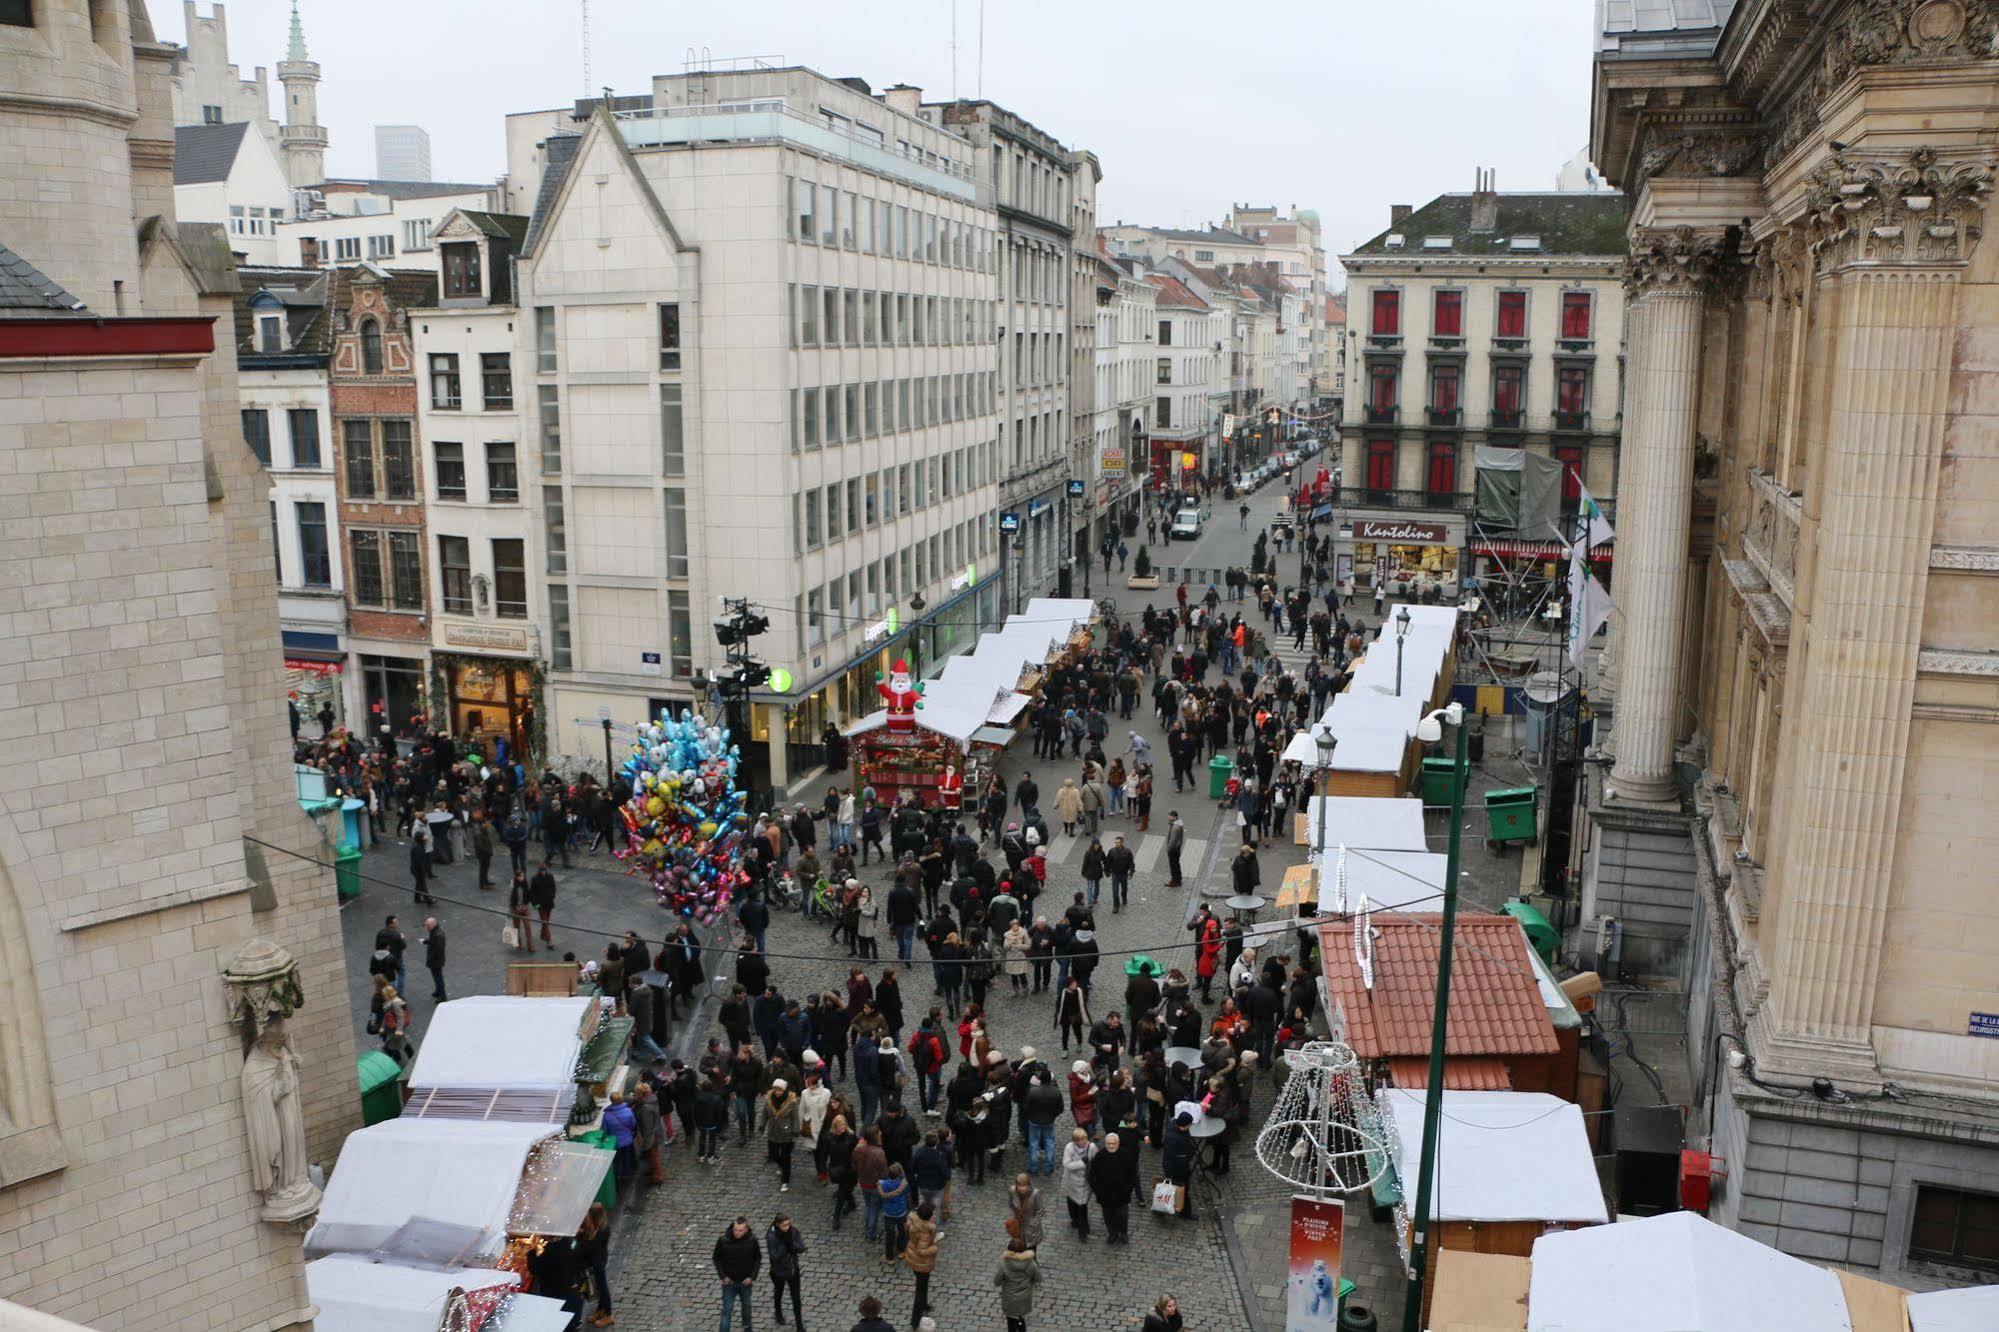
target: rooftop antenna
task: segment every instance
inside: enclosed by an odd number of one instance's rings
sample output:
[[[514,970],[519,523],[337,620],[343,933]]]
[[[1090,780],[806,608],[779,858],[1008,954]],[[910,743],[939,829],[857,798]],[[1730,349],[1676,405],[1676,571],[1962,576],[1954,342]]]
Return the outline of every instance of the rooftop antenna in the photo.
[[[583,90],[587,98],[593,86],[592,67],[592,48],[589,14],[589,0],[579,0],[582,56]]]
[[[976,97],[983,101],[983,60],[985,25],[985,0],[980,0],[977,51],[976,76]]]
[[[951,95],[954,102],[959,100],[958,78],[958,26],[959,0],[951,0]]]

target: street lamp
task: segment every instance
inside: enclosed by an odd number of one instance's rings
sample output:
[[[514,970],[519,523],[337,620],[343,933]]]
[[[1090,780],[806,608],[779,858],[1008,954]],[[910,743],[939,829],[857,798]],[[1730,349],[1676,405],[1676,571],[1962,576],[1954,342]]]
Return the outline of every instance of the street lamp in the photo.
[[[1467,731],[1463,724],[1463,704],[1454,702],[1421,718],[1415,734],[1425,745],[1442,739],[1441,719],[1449,721],[1456,731],[1442,922],[1421,1153],[1417,1169],[1417,1196],[1411,1218],[1411,1238],[1404,1327],[1419,1327],[1429,1248],[1428,1233],[1442,1104],[1449,997],[1452,970],[1458,887],[1460,839],[1467,770]]]
[[[1323,863],[1326,847],[1326,825],[1329,800],[1326,786],[1336,744],[1336,738],[1328,725],[1322,724],[1314,739],[1318,757],[1316,791],[1318,802],[1315,853],[1315,887],[1322,887]]]
[[[912,658],[912,677],[920,681],[922,677],[922,630],[919,617],[927,604],[920,591],[912,595],[909,604],[913,619],[910,636],[910,654]]]
[[[1412,620],[1407,605],[1403,605],[1395,618],[1396,634],[1396,686],[1395,693],[1399,697],[1402,691],[1404,645]]]

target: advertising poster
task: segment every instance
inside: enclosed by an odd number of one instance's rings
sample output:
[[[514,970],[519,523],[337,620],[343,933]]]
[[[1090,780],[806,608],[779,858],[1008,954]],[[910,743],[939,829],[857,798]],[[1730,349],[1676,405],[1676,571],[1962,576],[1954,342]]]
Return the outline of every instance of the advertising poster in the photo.
[[[1300,1195],[1293,1198],[1291,1214],[1286,1332],[1338,1332],[1338,1290],[1342,1252],[1344,1205],[1340,1200],[1323,1200]]]

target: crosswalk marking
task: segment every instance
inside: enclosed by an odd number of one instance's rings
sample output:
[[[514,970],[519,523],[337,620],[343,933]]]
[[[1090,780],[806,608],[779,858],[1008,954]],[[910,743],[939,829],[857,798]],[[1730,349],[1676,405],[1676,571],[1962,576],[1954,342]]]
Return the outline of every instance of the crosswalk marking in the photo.
[[[1128,829],[1121,830],[1116,820],[1105,820],[1098,834],[1107,850],[1115,836],[1122,835],[1133,852],[1135,871],[1148,875],[1164,867],[1166,838],[1163,832],[1136,833]],[[1088,836],[1068,837],[1058,833],[1052,837],[1048,850],[1048,860],[1051,865],[1079,864],[1088,843]],[[1209,843],[1204,839],[1190,836],[1185,840],[1181,856],[1183,869],[1200,863]]]
[[[1047,852],[1047,860],[1052,864],[1064,864],[1078,845],[1087,845],[1087,839],[1079,836],[1072,836],[1059,832],[1052,832]]]
[[[1134,851],[1135,868],[1138,872],[1149,874],[1153,871],[1162,858],[1164,849],[1164,837],[1160,835],[1147,834],[1142,835]]]

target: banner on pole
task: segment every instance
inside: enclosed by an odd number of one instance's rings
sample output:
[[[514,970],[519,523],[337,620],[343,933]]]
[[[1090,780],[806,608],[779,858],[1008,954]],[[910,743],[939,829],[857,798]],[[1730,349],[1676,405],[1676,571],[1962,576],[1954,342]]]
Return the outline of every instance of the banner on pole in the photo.
[[[1579,509],[1585,524],[1583,538],[1583,544],[1586,551],[1593,551],[1598,545],[1614,540],[1614,530],[1599,504],[1585,487],[1579,486],[1580,501]]]
[[[1576,542],[1570,549],[1568,588],[1570,610],[1567,648],[1569,657],[1580,672],[1583,668],[1585,648],[1608,617],[1612,606],[1611,597],[1589,570],[1587,557],[1590,541],[1586,538]]]
[[[1344,1202],[1296,1194],[1292,1200],[1288,1267],[1286,1332],[1338,1332],[1338,1298],[1343,1242]]]

